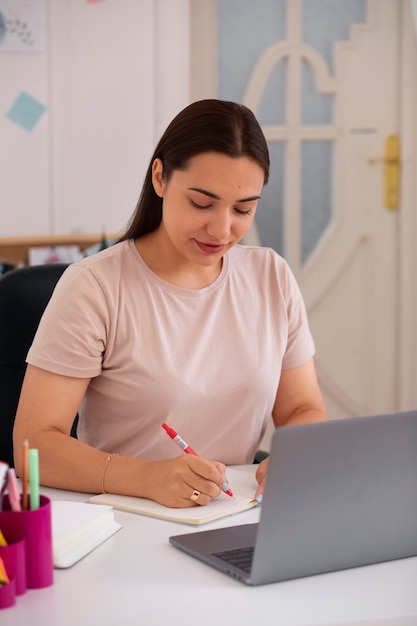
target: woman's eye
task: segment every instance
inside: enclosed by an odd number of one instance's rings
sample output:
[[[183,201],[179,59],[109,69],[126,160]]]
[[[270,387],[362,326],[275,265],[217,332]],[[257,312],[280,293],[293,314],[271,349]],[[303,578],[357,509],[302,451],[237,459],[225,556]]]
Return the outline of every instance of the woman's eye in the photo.
[[[191,199],[191,204],[194,208],[201,209],[206,209],[210,207],[211,205],[210,203],[206,205],[199,204],[196,202],[192,200]]]
[[[201,204],[191,199],[190,202],[192,207],[193,207],[200,210],[205,210],[210,208],[214,205],[211,202],[207,204]],[[243,216],[248,216],[252,214],[253,210],[253,208],[246,210],[241,209],[237,207],[236,207],[232,210],[234,210],[236,214]]]
[[[235,209],[236,213],[238,213],[240,215],[250,215],[252,213],[252,209],[247,210],[243,210],[236,208]]]

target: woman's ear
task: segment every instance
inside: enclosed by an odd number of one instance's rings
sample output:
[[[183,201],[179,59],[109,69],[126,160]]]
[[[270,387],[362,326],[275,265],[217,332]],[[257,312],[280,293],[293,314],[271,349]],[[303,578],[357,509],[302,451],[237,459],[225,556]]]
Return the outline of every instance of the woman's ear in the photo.
[[[159,197],[163,197],[163,195],[165,184],[163,178],[163,163],[160,158],[156,158],[153,162],[152,167],[152,181],[155,192]]]

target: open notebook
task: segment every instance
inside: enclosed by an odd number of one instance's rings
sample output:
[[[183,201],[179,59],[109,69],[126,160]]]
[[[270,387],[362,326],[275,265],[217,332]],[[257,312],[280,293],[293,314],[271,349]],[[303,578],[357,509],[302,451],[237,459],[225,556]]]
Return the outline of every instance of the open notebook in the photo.
[[[205,506],[191,506],[187,508],[171,508],[147,499],[106,493],[97,495],[90,498],[89,502],[98,504],[109,505],[115,508],[139,514],[190,525],[200,525],[222,518],[237,514],[258,505],[254,497],[257,486],[256,480],[254,476],[240,470],[228,467],[226,476],[234,495],[232,497],[222,493]]]

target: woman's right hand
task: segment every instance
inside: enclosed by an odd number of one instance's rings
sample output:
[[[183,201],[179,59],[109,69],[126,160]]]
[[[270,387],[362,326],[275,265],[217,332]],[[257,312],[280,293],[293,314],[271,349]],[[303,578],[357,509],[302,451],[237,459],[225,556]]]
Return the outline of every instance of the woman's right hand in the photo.
[[[147,497],[169,507],[182,508],[198,505],[203,505],[207,504],[221,493],[221,488],[225,481],[225,472],[226,468],[224,464],[192,455],[182,455],[176,458],[160,461],[148,461],[149,465],[146,469],[146,475],[149,479],[146,489]]]

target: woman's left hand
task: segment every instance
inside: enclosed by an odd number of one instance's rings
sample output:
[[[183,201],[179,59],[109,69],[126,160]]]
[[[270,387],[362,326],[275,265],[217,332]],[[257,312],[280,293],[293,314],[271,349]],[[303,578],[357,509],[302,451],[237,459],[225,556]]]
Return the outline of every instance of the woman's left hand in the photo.
[[[260,463],[257,469],[256,474],[256,479],[258,483],[258,487],[255,494],[255,499],[257,499],[259,503],[262,501],[266,480],[267,470],[268,466],[269,458],[266,458]]]

